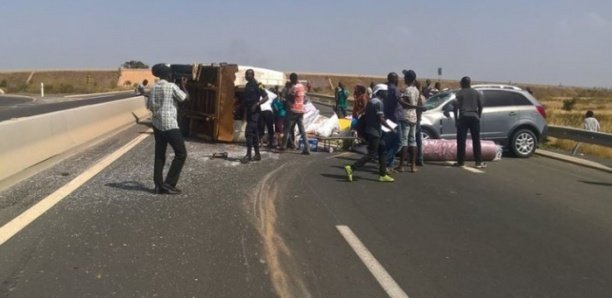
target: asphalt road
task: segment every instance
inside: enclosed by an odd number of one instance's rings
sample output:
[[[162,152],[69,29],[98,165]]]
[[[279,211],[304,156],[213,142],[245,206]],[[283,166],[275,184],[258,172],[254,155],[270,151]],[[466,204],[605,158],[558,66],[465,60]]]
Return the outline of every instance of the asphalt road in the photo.
[[[506,158],[492,163],[481,173],[440,163],[429,163],[416,174],[396,174],[396,183],[378,183],[374,164],[355,174],[356,181],[347,183],[342,166],[359,157],[352,153],[314,153],[310,157],[291,152],[281,154],[263,153],[263,161],[244,165],[235,160],[245,154],[242,146],[188,141],[188,160],[179,184],[185,193],[175,196],[152,195],[153,140],[150,136],[0,246],[0,297],[81,297],[85,296],[208,297],[385,297],[387,293],[339,230],[338,226],[349,228],[398,287],[411,297],[612,297],[612,201],[610,197],[612,175],[536,156],[529,159]],[[0,227],[34,205],[143,132],[144,127],[134,127],[52,167],[23,182],[0,193]],[[213,152],[229,152],[230,160],[209,159]]]
[[[25,96],[4,95],[0,95],[0,107],[9,107],[15,105],[27,103],[33,102],[33,98]]]
[[[49,103],[44,103],[44,100],[38,101],[26,100],[21,98],[6,96],[0,97],[0,122],[14,118],[18,118],[32,116],[47,113],[84,106],[129,98],[135,96],[130,92],[125,92],[125,93],[101,95],[90,96],[86,96],[82,99],[72,99],[65,101]]]

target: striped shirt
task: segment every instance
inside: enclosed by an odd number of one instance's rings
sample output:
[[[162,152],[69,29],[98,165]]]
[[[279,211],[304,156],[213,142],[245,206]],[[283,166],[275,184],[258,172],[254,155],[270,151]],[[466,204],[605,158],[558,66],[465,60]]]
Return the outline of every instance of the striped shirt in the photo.
[[[153,113],[152,122],[153,126],[159,130],[164,131],[175,129],[179,129],[177,118],[177,102],[181,102],[187,99],[187,94],[176,85],[165,80],[159,80],[153,87],[147,100],[147,108]]]

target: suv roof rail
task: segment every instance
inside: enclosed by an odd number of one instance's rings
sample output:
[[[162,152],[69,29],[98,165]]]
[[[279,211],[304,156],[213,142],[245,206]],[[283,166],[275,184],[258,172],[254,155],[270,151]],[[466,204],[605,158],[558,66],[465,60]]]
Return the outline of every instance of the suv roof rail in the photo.
[[[522,91],[522,89],[516,86],[511,85],[499,84],[479,84],[471,86],[474,88],[491,88],[508,89],[518,91]]]

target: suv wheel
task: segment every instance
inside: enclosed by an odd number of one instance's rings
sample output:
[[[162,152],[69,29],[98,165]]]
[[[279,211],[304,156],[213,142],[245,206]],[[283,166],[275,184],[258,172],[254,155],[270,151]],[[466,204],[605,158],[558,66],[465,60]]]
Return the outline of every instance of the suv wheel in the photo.
[[[425,127],[421,127],[421,135],[423,140],[430,139],[434,139],[436,138],[434,134],[431,131],[431,129]]]
[[[535,152],[537,141],[535,134],[531,130],[527,129],[520,129],[514,133],[511,139],[511,149],[515,156],[522,158],[525,158],[531,156]]]

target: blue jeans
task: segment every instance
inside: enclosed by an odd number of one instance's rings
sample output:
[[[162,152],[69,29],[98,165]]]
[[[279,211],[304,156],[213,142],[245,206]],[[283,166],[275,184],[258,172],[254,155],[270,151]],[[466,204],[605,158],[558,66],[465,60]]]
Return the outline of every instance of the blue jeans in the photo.
[[[336,112],[339,118],[342,118],[346,117],[347,113],[347,109],[346,106],[337,106]]]
[[[386,149],[387,149],[386,153],[387,163],[386,162],[387,167],[393,167],[394,162],[396,154],[398,153],[401,148],[401,141],[402,129],[401,125],[398,125],[395,130],[395,133],[384,133],[383,138],[386,145],[387,143]]]
[[[417,152],[416,161],[419,165],[424,163],[423,152],[423,142],[421,128],[420,122],[417,122],[416,127],[416,136]]]
[[[304,128],[303,121],[303,113],[294,113],[289,111],[285,119],[284,134],[283,142],[280,147],[281,151],[288,147],[287,146],[291,137],[293,138],[295,125],[297,125],[300,134],[304,142],[304,152],[309,152],[308,139]]]

